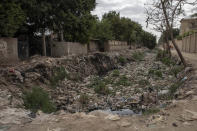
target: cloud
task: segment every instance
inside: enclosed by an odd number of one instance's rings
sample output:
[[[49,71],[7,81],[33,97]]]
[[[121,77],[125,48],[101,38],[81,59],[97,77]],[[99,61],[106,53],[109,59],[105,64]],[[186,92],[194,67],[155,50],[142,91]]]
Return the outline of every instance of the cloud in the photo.
[[[97,5],[96,9],[91,13],[95,15],[97,15],[101,19],[103,14],[113,10],[119,12],[122,17],[126,17],[130,18],[135,21],[141,24],[145,30],[150,32],[158,36],[159,37],[160,35],[161,34],[153,30],[152,29],[151,27],[147,28],[146,27],[146,17],[144,4],[150,0],[96,0]],[[187,6],[185,7],[186,13],[186,15],[190,15],[191,13],[191,9],[193,9],[189,6]],[[178,23],[179,25],[179,22]]]
[[[127,17],[132,19],[132,20],[137,22],[141,24],[145,30],[146,30],[155,34],[159,36],[159,34],[158,33],[154,31],[149,28],[147,30],[146,26],[146,22],[145,24],[146,18],[144,5],[146,2],[146,0],[113,0],[96,0],[97,5],[96,9],[91,13],[95,15],[97,15],[101,19],[103,14],[113,10],[119,12],[122,17]]]

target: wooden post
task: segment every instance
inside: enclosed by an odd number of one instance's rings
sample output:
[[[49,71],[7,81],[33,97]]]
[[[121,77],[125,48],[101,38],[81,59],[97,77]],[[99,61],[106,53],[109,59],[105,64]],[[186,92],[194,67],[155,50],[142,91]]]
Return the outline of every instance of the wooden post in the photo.
[[[195,49],[194,53],[196,53],[197,52],[196,48],[197,46],[196,43],[197,45],[196,37],[196,33],[194,33],[194,37]]]
[[[191,35],[189,35],[189,53],[191,53]]]
[[[183,38],[181,39],[182,45],[182,50],[184,53],[184,45]]]
[[[43,52],[42,51],[43,55],[44,56],[48,55],[46,53],[46,41],[45,30],[43,28],[42,37],[42,44]]]

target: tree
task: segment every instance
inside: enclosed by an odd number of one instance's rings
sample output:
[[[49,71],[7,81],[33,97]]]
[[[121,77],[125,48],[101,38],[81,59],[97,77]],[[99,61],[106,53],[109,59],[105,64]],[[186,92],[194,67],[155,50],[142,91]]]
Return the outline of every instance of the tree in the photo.
[[[95,4],[96,6],[95,0],[59,0],[57,3],[57,0],[51,0],[53,1],[52,5],[53,7],[52,14],[54,22],[53,27],[54,31],[60,34],[61,34],[61,41],[64,37],[65,40],[70,41],[75,41],[79,42],[86,43],[89,41],[90,37],[90,31],[93,24],[92,22],[94,18],[91,14],[91,11],[95,8]]]
[[[154,49],[156,45],[156,36],[148,32],[144,31],[143,31],[142,35],[143,39],[142,40],[143,46],[148,47],[150,49]]]
[[[110,40],[127,41],[127,42],[130,46],[132,42],[133,43],[141,44],[149,48],[154,48],[156,44],[156,40],[155,36],[147,32],[143,31],[142,26],[136,22],[131,20],[130,18],[122,17],[120,17],[120,14],[114,11],[110,11],[110,12],[104,14],[101,21],[97,18],[94,23],[96,23],[93,30],[92,31],[92,37],[99,39],[100,39],[100,43],[104,43],[105,41]],[[149,36],[150,38],[150,39],[148,38]]]
[[[147,18],[146,23],[147,21],[147,27],[150,25],[148,24],[152,25],[154,30],[161,33],[162,34],[163,34],[160,40],[159,41],[159,42],[163,41],[163,47],[165,51],[166,49],[166,51],[171,58],[171,53],[169,41],[169,34],[167,32],[166,26],[164,25],[166,25],[164,16],[162,14],[162,10],[155,8],[157,7],[157,5],[156,1],[150,1],[152,2],[151,4],[147,3],[146,10]],[[156,7],[154,7],[155,5]]]
[[[46,56],[46,44],[45,39],[46,31],[49,31],[51,29],[52,25],[52,18],[50,12],[52,9],[52,8],[51,4],[49,0],[44,0],[40,1],[36,0],[22,0],[21,3],[22,3],[22,7],[25,12],[27,17],[26,16],[26,21],[27,25],[31,27],[31,29],[35,29],[33,31],[34,34],[38,34],[41,33],[43,42],[42,41],[42,45],[43,55]]]
[[[141,25],[136,22],[135,22],[128,18],[122,17],[120,17],[120,14],[114,11],[110,11],[110,12],[104,14],[102,19],[105,20],[109,21],[110,25],[111,23],[111,28],[113,35],[113,36],[115,40],[126,41],[130,44],[131,42],[135,42],[140,43],[142,38],[141,35],[143,30]]]
[[[42,43],[43,51],[43,55],[46,55],[46,51],[45,34],[48,33],[54,33],[59,34],[61,42],[65,39],[67,41],[69,41],[85,43],[89,41],[90,37],[90,28],[91,30],[93,15],[92,17],[91,12],[95,7],[95,0],[57,0],[41,0],[43,1],[35,0],[19,0],[22,4],[23,9],[27,15],[26,20],[27,25],[32,29],[35,29],[31,31],[33,31],[34,35],[41,34],[43,39],[43,45]]]
[[[157,19],[158,17],[158,22],[160,22],[167,32],[167,34],[169,34],[173,44],[184,66],[186,66],[186,64],[185,60],[183,56],[174,39],[173,32],[173,28],[174,28],[176,23],[179,18],[179,16],[183,14],[184,13],[183,6],[186,4],[194,4],[193,2],[191,3],[188,2],[188,0],[156,0],[152,1],[151,2],[151,6],[148,11],[147,14],[147,22],[151,18]]]
[[[159,41],[159,43],[166,43],[167,41],[166,42],[166,37],[168,37],[168,40],[171,40],[171,37],[169,35],[165,35],[168,33],[165,31],[161,34]],[[179,35],[180,29],[176,28],[173,29],[173,34],[174,38],[177,38]]]
[[[102,44],[103,44],[107,41],[109,40],[113,40],[114,38],[113,33],[111,29],[111,24],[108,20],[104,19],[100,21],[97,19],[95,22],[95,26],[92,33],[94,34],[92,36],[97,39],[99,39],[99,43]]]
[[[1,0],[0,3],[0,36],[4,36],[9,37],[14,36],[14,35],[24,22],[25,20],[25,15],[22,9],[21,8],[20,4],[16,3],[16,1],[12,0]]]

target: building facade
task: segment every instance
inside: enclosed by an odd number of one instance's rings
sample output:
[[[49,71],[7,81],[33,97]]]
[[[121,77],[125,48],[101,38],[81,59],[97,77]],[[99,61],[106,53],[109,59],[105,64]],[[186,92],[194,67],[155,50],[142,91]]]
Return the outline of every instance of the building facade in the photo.
[[[197,31],[197,17],[187,17],[181,20],[180,35],[182,35],[187,32],[192,31]]]

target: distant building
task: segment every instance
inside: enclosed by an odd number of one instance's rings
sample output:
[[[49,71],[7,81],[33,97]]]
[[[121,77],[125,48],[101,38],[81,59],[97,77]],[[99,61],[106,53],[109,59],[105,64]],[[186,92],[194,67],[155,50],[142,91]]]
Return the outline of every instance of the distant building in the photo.
[[[192,31],[192,30],[196,31],[195,30],[197,31],[197,17],[192,17],[188,16],[190,17],[186,17],[181,20],[180,35],[182,35],[186,32]]]

